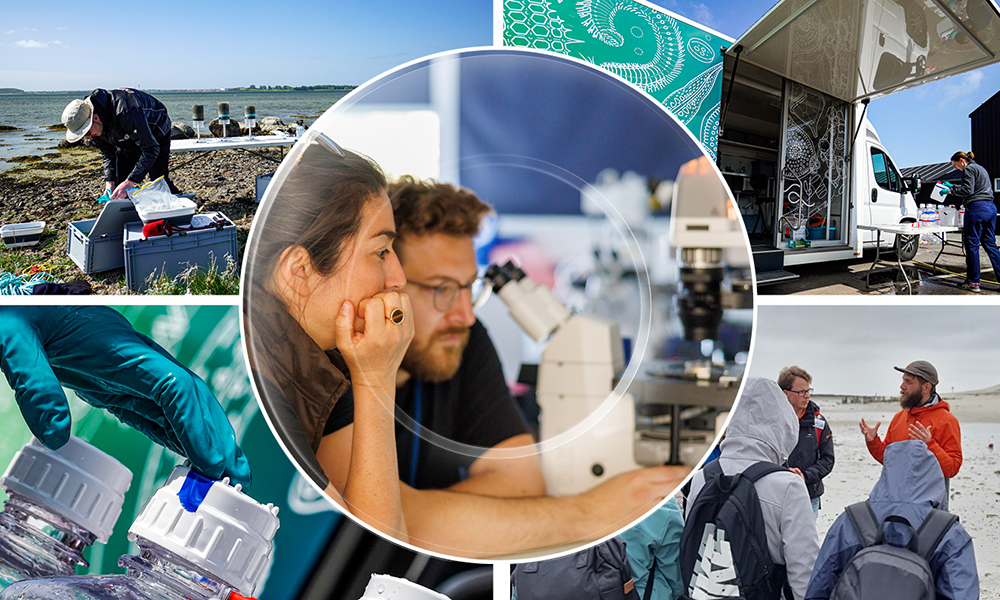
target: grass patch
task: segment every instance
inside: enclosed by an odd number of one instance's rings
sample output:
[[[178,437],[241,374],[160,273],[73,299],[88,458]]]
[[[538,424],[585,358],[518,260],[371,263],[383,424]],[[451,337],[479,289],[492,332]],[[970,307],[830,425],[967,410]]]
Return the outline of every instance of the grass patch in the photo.
[[[220,269],[214,259],[208,268],[191,265],[175,277],[171,277],[162,272],[151,274],[146,280],[146,288],[143,293],[149,295],[236,295],[239,291],[239,271],[235,260],[227,255],[225,268]]]

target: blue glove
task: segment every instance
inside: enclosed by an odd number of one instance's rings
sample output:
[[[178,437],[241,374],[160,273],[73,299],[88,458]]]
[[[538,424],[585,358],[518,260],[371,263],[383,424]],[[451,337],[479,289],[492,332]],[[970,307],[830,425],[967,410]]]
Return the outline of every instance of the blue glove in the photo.
[[[189,459],[195,469],[207,476],[219,479],[226,476],[248,488],[250,483],[250,468],[224,411],[204,381],[178,362],[164,349],[147,337],[138,333],[122,315],[107,307],[9,306],[0,308],[0,366],[13,390],[22,415],[32,433],[49,448],[57,449],[69,440],[71,418],[63,386],[74,390],[81,399],[96,407],[106,409],[120,420],[167,448]]]

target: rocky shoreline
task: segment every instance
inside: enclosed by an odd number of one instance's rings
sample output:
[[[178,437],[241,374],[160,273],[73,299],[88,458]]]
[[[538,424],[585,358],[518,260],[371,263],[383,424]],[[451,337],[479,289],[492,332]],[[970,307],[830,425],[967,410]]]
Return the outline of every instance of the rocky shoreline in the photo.
[[[85,145],[51,150],[42,156],[28,158],[23,163],[0,174],[0,225],[38,221],[47,221],[40,245],[26,248],[0,249],[0,272],[21,274],[34,265],[64,281],[83,279],[89,282],[95,294],[128,294],[123,268],[88,275],[83,273],[67,255],[68,226],[71,221],[96,218],[104,206],[95,201],[104,191],[100,153]],[[190,158],[184,155],[171,156],[171,179],[182,192],[194,192],[198,212],[221,211],[236,224],[241,265],[245,242],[256,211],[255,192],[256,176],[274,172],[286,148],[259,148],[256,155],[237,150],[228,150],[207,152],[189,165],[184,165]]]

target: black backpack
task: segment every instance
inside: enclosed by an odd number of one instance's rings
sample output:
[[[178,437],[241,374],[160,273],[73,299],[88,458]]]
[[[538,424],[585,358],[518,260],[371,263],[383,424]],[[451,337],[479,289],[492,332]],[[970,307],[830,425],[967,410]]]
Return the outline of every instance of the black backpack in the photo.
[[[847,506],[846,512],[858,534],[862,547],[845,566],[832,592],[831,600],[856,600],[864,598],[877,598],[881,600],[934,600],[936,596],[934,576],[929,566],[929,560],[937,546],[958,517],[944,511],[933,509],[915,532],[907,519],[896,515],[890,515],[879,524],[870,504],[866,501]],[[884,539],[884,526],[892,521],[910,528],[911,534],[907,547],[898,547],[886,543]]]
[[[602,543],[575,554],[538,562],[525,563],[516,565],[511,576],[512,591],[518,600],[639,600],[627,559],[625,542],[620,537],[614,537]]]
[[[766,462],[754,464],[741,473],[730,476],[724,475],[717,460],[705,465],[703,472],[705,482],[688,513],[681,539],[680,564],[684,587],[683,600],[701,600],[721,598],[738,598],[746,600],[777,600],[784,590],[791,597],[787,584],[784,565],[774,565],[769,552],[764,521],[754,483],[768,474],[788,470]]]

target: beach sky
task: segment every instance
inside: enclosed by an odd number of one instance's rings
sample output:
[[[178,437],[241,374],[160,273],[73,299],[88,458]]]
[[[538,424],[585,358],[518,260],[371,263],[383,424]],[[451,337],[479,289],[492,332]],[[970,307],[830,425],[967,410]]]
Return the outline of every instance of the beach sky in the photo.
[[[270,85],[359,84],[399,64],[440,51],[492,44],[492,0],[436,0],[425,2],[382,0],[361,3],[350,0],[291,0],[279,3],[249,0],[236,4],[215,5],[187,0],[171,3],[168,9],[115,0],[84,3],[56,0],[43,3],[7,3],[0,29],[0,86],[32,90],[83,90],[129,86],[150,89],[199,89]],[[1000,89],[1000,65],[995,65],[872,101],[868,114],[900,168],[948,160],[954,151],[971,149],[969,113]],[[736,39],[772,6],[772,0],[658,0],[654,3]]]
[[[750,361],[749,376],[776,379],[781,369],[794,364],[803,368],[813,376],[812,386],[817,394],[898,396],[902,375],[893,368],[917,360],[929,360],[938,370],[940,381],[938,390],[945,399],[951,393],[977,390],[1000,384],[1000,372],[996,365],[996,348],[1000,333],[1000,308],[993,306],[873,306],[869,303],[862,306],[759,306],[755,326],[756,337]]]

